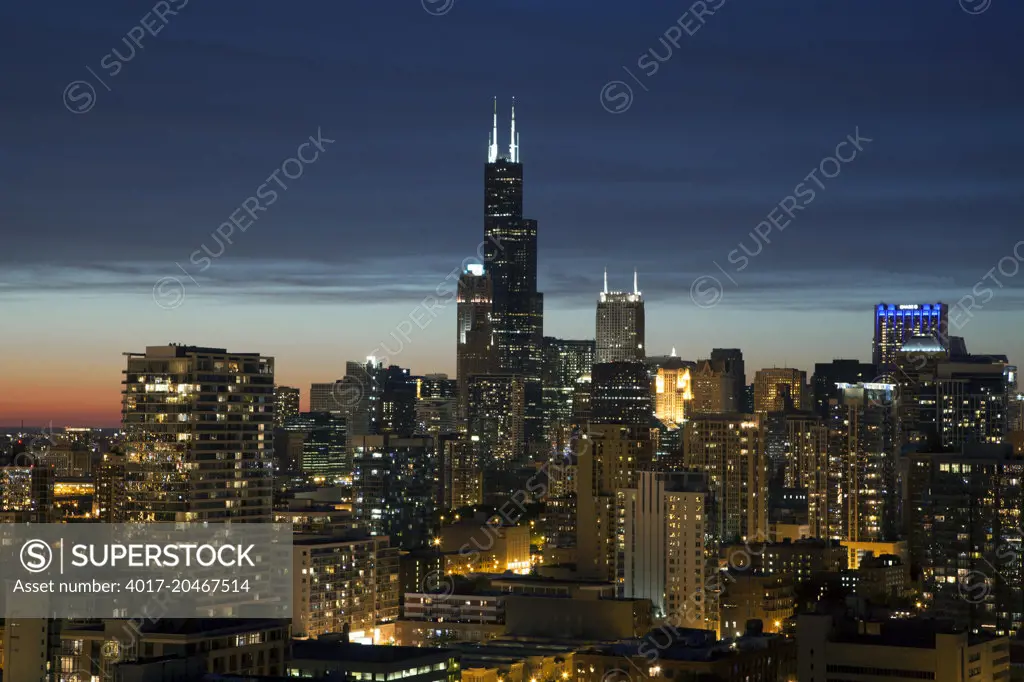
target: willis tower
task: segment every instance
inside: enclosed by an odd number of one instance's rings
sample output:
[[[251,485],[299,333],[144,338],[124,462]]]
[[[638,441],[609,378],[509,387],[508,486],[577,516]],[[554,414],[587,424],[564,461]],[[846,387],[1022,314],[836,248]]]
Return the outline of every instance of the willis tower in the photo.
[[[523,169],[519,156],[519,138],[515,126],[514,100],[512,105],[511,134],[507,155],[499,155],[497,127],[497,103],[495,98],[494,114],[484,175],[485,270],[490,276],[492,288],[493,365],[498,372],[520,375],[524,382],[524,435],[528,452],[542,440],[541,377],[543,339],[543,297],[537,290],[537,221],[523,218]]]

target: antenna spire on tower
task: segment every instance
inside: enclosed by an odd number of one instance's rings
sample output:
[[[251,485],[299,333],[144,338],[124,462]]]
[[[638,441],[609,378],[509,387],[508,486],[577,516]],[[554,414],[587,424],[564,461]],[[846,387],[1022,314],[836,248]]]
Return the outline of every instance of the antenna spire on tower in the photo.
[[[497,125],[497,99],[495,95],[494,100],[494,104],[492,124],[492,130],[489,141],[488,159],[488,163],[495,163],[498,158]]]
[[[604,270],[604,286],[603,290],[606,295],[608,292],[607,267]]]
[[[635,268],[634,273],[634,285],[633,283],[634,288],[633,293],[639,295],[637,270]]]
[[[514,163],[518,163],[518,136],[516,132],[515,117],[515,98],[513,97],[511,113],[511,130],[509,148],[509,160]]]

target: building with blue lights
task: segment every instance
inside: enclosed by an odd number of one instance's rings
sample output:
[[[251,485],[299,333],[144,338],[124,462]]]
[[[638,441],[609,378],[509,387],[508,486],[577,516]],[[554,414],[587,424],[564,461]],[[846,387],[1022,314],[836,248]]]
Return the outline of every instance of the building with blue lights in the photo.
[[[901,349],[905,341],[915,336],[929,335],[937,338],[948,351],[948,306],[942,303],[922,304],[892,304],[880,303],[875,306],[875,318],[872,362],[880,369],[894,366],[897,352]]]

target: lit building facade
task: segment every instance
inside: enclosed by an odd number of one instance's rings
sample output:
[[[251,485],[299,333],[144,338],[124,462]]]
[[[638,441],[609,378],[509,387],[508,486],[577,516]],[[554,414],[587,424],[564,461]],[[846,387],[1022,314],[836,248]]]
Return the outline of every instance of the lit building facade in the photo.
[[[494,359],[492,317],[493,294],[490,276],[485,274],[483,265],[478,264],[469,266],[459,279],[457,297],[457,317],[456,361],[460,419],[465,422],[467,415],[469,380],[472,376],[490,374],[494,368]]]
[[[477,453],[472,443],[466,440],[447,439],[443,443],[442,479],[441,483],[442,509],[451,510],[481,504],[483,499],[483,474],[478,464]]]
[[[787,404],[791,404],[792,408],[798,410],[803,409],[807,387],[806,372],[791,368],[767,368],[756,372],[754,382],[754,409],[756,414],[764,416],[769,413],[785,411]]]
[[[677,426],[683,423],[687,418],[687,412],[693,400],[692,382],[690,368],[680,361],[674,362],[669,362],[658,368],[655,378],[654,416],[663,423],[669,426]]]
[[[183,522],[210,521],[237,521],[270,522],[272,500],[274,397],[274,359],[254,353],[230,353],[224,349],[170,345],[147,347],[145,353],[126,353],[122,398],[122,420],[127,439],[129,521]]]
[[[595,359],[595,342],[591,340],[571,340],[545,337],[544,341],[542,378],[545,439],[553,448],[561,450],[567,442],[574,424],[574,399],[577,381],[584,376],[589,376]]]
[[[945,303],[922,304],[892,304],[880,303],[875,306],[872,363],[882,372],[894,367],[897,352],[901,349],[906,341],[915,336],[930,336],[938,340],[945,348],[949,348],[948,325],[948,307]]]
[[[595,364],[591,373],[590,400],[590,424],[629,424],[639,426],[650,426],[653,414],[652,382],[645,364],[637,362],[612,362]]]

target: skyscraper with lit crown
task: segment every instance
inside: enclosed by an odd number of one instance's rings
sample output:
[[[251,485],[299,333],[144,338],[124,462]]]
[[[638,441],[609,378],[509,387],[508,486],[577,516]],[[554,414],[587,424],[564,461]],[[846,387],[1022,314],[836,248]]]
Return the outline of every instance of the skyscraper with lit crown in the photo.
[[[512,108],[510,141],[507,155],[499,154],[497,123],[497,104],[496,100],[484,175],[484,269],[491,282],[494,372],[517,374],[523,378],[524,422],[523,436],[527,444],[539,443],[542,438],[542,401],[543,297],[537,290],[537,221],[523,217],[523,167],[520,161],[519,135],[516,131],[514,100]]]
[[[645,358],[645,317],[643,296],[638,288],[637,275],[634,271],[633,292],[622,292],[608,291],[607,270],[604,277],[604,289],[599,295],[596,320],[596,363],[627,362],[642,362]]]

